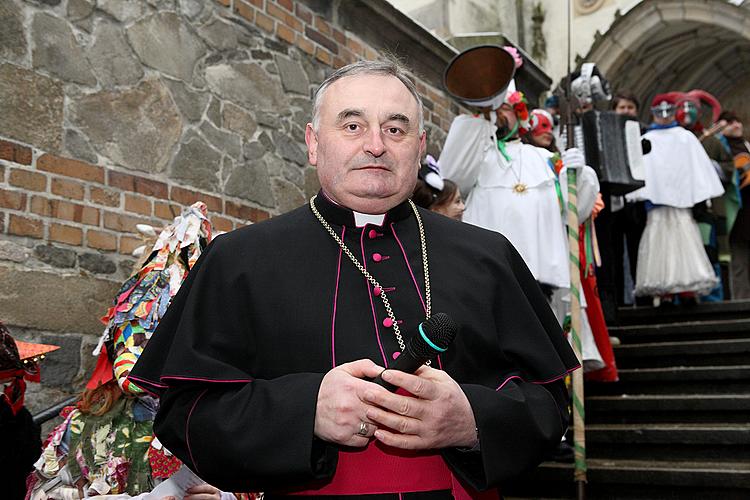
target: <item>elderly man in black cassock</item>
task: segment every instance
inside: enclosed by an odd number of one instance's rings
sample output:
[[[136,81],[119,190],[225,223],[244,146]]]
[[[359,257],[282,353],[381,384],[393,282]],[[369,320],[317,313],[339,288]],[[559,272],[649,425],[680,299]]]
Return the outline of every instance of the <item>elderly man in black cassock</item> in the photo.
[[[317,167],[321,190],[308,204],[276,218],[219,236],[211,243],[178,293],[131,375],[136,382],[160,395],[161,405],[154,427],[159,440],[205,480],[228,491],[265,491],[268,499],[291,495],[384,498],[439,498],[498,497],[494,487],[539,463],[559,443],[568,423],[567,394],[562,377],[579,366],[537,284],[517,252],[504,236],[415,207],[410,200],[425,145],[421,97],[401,68],[392,63],[364,61],[341,68],[322,83],[315,96],[313,121],[306,128],[309,163]],[[382,378],[401,389],[393,393],[369,381],[394,363],[418,325],[434,312],[446,312],[461,328],[450,348],[413,374],[388,369]]]

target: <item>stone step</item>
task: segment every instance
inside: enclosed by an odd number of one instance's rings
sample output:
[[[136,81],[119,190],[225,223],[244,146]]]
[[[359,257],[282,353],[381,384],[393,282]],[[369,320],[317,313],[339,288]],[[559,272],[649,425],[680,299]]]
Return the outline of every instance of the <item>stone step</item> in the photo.
[[[673,499],[688,500],[705,500],[709,499],[736,500],[750,498],[750,462],[702,462],[639,460],[604,460],[589,458],[587,462],[587,474],[586,497],[590,500],[606,499],[619,500],[669,500]],[[518,498],[562,498],[571,499],[576,498],[572,464],[544,463],[534,471],[520,479],[504,486],[501,490],[507,499]]]
[[[585,395],[640,394],[683,394],[692,392],[705,393],[745,393],[750,392],[750,365],[730,365],[728,366],[672,366],[652,368],[635,368],[629,369],[619,368],[618,372],[620,380],[615,383],[586,382]]]
[[[669,323],[657,323],[642,325],[613,326],[608,328],[610,335],[619,338],[623,344],[687,340],[705,340],[739,338],[750,338],[750,317],[736,319],[720,319],[705,321],[684,321]]]
[[[649,307],[623,307],[618,309],[618,325],[629,325],[677,322],[689,320],[695,321],[702,320],[729,319],[738,319],[750,317],[750,300],[738,300],[713,303],[706,303],[688,306],[661,307],[657,308]]]
[[[619,367],[626,368],[648,368],[664,366],[683,366],[738,365],[750,364],[750,339],[719,339],[717,340],[703,340],[625,344],[614,346],[615,358]]]
[[[649,422],[654,423],[693,423],[697,422],[712,423],[743,423],[750,422],[750,393],[742,394],[650,394],[595,396],[586,397],[585,407],[587,424],[624,424]]]
[[[668,457],[672,460],[724,462],[750,461],[750,423],[726,424],[711,424],[598,424],[588,425],[585,432],[587,453],[589,457],[599,459],[637,459],[645,457]]]

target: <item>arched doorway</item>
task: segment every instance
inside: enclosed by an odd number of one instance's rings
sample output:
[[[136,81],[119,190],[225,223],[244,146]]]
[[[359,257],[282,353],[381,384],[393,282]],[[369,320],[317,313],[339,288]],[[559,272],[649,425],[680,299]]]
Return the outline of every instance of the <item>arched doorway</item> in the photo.
[[[750,32],[750,11],[721,0],[648,0],[640,3],[626,14],[617,18],[605,35],[598,37],[585,59],[596,63],[616,89],[628,88],[641,98],[643,117],[647,115],[648,104],[657,93],[673,90],[687,90],[701,88],[715,95],[722,103],[725,109],[731,107],[744,117],[746,124],[750,115]]]

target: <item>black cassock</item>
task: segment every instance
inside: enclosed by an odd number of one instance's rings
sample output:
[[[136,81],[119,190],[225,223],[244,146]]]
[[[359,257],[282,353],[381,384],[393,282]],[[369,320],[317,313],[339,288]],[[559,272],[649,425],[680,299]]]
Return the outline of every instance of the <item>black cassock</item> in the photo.
[[[392,329],[383,325],[387,312],[369,284],[315,217],[308,205],[281,216],[218,237],[210,244],[187,278],[132,372],[133,379],[162,397],[154,431],[163,444],[208,482],[227,491],[266,491],[268,495],[329,481],[336,469],[340,449],[313,436],[316,399],[323,375],[333,367],[365,357],[387,367],[399,349]],[[420,209],[426,236],[433,312],[447,312],[461,327],[455,341],[433,366],[443,368],[461,385],[473,409],[480,438],[479,451],[446,449],[439,452],[457,478],[482,491],[533,467],[558,444],[568,424],[568,397],[562,376],[579,365],[534,278],[515,249],[502,235]],[[333,229],[385,289],[405,340],[425,317],[424,273],[417,220],[407,202],[388,212],[382,226],[355,227],[353,212],[329,202],[321,193],[314,203]]]

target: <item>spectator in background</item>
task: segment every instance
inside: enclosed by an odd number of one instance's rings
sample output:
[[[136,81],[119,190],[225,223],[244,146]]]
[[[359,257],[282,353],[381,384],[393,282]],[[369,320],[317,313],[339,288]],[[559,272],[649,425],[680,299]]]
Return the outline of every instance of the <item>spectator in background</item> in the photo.
[[[456,220],[461,221],[465,207],[460,193],[456,184],[449,180],[442,178],[438,163],[431,155],[427,155],[426,161],[422,166],[418,174],[418,180],[412,195],[412,200],[417,205]]]
[[[629,91],[623,90],[614,95],[611,104],[611,109],[618,114],[630,116],[636,118],[638,117],[639,107],[639,102],[635,95]]]
[[[739,179],[741,206],[730,232],[732,299],[745,299],[750,298],[750,144],[744,137],[743,123],[735,112],[727,110],[720,115],[719,119],[728,122],[723,131],[723,137],[730,149]]]

